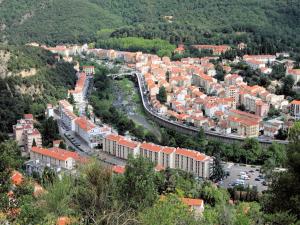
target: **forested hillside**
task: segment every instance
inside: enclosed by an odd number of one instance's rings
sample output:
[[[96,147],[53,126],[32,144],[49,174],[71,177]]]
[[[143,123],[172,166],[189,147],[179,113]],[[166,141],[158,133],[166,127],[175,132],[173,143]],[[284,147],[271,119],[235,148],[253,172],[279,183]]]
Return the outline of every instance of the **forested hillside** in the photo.
[[[75,85],[76,80],[75,71],[72,64],[60,62],[57,62],[54,57],[50,52],[38,48],[26,46],[22,47],[2,46],[0,44],[0,53],[6,52],[6,54],[10,56],[6,64],[1,66],[6,67],[2,72],[0,80],[0,121],[1,132],[12,132],[12,125],[25,113],[33,113],[38,118],[43,116],[46,104],[55,102],[59,99],[66,98],[67,90]],[[35,71],[34,73],[23,77],[21,72],[25,72],[27,71]]]
[[[96,33],[102,29],[111,29],[111,36],[117,37],[138,36],[148,38],[162,38],[174,43],[182,42],[193,43],[218,43],[253,42],[258,45],[267,43],[271,46],[269,50],[282,50],[288,47],[295,50],[300,42],[298,35],[300,31],[300,9],[298,0],[283,1],[279,0],[227,0],[223,1],[213,0],[163,0],[144,0],[140,1],[134,0],[62,0],[40,1],[34,0],[30,1],[20,0],[2,0],[0,4],[0,26],[2,37],[12,42],[24,42],[33,41],[46,42],[52,44],[63,42],[92,41],[97,38]]]

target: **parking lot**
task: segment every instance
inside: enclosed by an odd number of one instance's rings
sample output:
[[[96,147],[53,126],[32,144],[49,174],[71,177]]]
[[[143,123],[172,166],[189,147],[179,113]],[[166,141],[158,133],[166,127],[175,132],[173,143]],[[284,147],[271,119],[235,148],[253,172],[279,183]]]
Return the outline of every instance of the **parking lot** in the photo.
[[[224,166],[224,170],[228,172],[229,176],[225,177],[220,183],[220,186],[226,188],[234,187],[235,185],[243,180],[244,184],[245,187],[249,186],[252,187],[256,187],[259,192],[266,190],[267,190],[267,186],[266,186],[264,177],[262,173],[260,173],[260,167],[258,166],[242,165],[230,163],[226,163]],[[247,176],[243,176],[244,173]]]

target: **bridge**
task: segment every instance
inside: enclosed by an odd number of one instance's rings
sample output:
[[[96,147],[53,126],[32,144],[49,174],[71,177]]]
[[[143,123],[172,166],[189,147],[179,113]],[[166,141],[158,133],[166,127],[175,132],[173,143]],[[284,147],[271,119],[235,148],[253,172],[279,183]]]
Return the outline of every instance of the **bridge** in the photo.
[[[114,79],[125,76],[134,76],[137,78],[139,89],[140,95],[142,100],[143,106],[146,112],[151,119],[156,122],[162,126],[167,128],[172,129],[185,134],[195,136],[199,134],[200,128],[195,127],[186,125],[170,119],[164,116],[158,114],[158,113],[152,106],[148,99],[146,85],[142,74],[138,72],[134,71],[129,71],[131,72],[127,72],[116,74],[109,74],[108,76]],[[234,135],[227,135],[212,131],[205,130],[206,137],[212,140],[216,140],[227,143],[240,143],[245,141],[245,137]],[[266,140],[258,139],[258,140],[262,147],[267,147],[274,142],[281,144],[288,144],[288,141],[274,140]]]

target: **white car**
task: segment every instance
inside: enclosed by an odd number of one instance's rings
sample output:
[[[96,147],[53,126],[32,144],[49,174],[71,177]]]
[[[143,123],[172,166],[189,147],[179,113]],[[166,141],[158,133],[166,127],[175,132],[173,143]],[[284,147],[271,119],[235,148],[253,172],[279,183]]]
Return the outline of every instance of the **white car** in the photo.
[[[246,175],[241,175],[241,179],[245,180],[249,180],[250,178]]]

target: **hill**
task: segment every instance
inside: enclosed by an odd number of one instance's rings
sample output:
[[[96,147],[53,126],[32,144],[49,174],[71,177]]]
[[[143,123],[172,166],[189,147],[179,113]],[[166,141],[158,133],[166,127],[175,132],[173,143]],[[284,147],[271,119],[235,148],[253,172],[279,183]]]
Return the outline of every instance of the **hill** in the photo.
[[[75,85],[76,79],[75,71],[72,64],[60,62],[56,61],[51,53],[42,49],[28,46],[20,47],[0,45],[0,60],[2,69],[2,73],[0,69],[0,121],[1,132],[12,132],[12,125],[25,113],[33,113],[39,118],[43,117],[46,104],[50,103],[54,103],[58,100],[66,97],[67,90]],[[7,60],[4,62],[3,57]]]
[[[111,29],[111,36],[116,37],[138,36],[148,38],[162,38],[174,43],[182,42],[195,43],[233,43],[242,41],[247,42],[271,42],[277,48],[281,49],[288,48],[293,49],[299,45],[300,41],[296,34],[300,32],[300,9],[298,0],[283,1],[273,0],[227,0],[223,1],[211,0],[181,0],[144,0],[140,1],[134,0],[57,0],[47,1],[3,0],[0,4],[0,29],[2,28],[3,37],[12,42],[18,43],[22,42],[35,41],[52,43],[86,41],[97,39],[96,33],[101,29]]]

